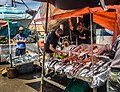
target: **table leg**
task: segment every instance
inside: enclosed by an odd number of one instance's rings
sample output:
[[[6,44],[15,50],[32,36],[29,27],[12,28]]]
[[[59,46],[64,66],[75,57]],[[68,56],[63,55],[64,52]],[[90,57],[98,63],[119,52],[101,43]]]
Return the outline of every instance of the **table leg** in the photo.
[[[97,92],[97,88],[93,88],[93,92]]]

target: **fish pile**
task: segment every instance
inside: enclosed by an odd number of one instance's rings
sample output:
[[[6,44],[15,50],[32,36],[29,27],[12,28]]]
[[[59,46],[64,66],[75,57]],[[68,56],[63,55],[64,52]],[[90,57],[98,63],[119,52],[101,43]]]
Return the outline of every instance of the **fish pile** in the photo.
[[[72,55],[62,59],[55,58],[46,63],[45,66],[47,70],[51,69],[54,70],[54,74],[67,76],[69,78],[77,78],[84,77],[91,78],[100,74],[108,70],[109,67],[111,62],[110,63],[110,58],[108,57],[109,51],[109,46],[105,45],[91,45],[83,44],[76,47],[77,48],[72,49]],[[95,81],[99,81],[101,80],[97,80]]]
[[[35,61],[38,60],[38,55],[36,54],[33,55],[29,54],[24,54],[24,55],[17,57],[12,57],[12,62],[13,66],[16,66],[20,64],[30,63]],[[8,58],[9,63],[10,61],[10,59]]]

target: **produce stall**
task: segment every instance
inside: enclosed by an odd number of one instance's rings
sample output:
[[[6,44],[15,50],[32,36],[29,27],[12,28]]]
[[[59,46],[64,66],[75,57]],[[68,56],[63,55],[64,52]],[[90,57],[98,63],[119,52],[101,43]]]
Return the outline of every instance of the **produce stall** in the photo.
[[[56,58],[49,60],[51,61],[45,62],[45,70],[54,71],[54,75],[55,74],[62,76],[67,76],[69,78],[74,78],[81,79],[85,81],[87,81],[91,88],[95,88],[103,85],[107,79],[108,73],[109,71],[110,59],[108,56],[109,55],[110,45],[92,44],[94,45],[86,44],[82,44],[78,46],[72,45],[71,45],[63,50],[61,50],[65,53],[69,53],[69,55],[61,59],[62,58]],[[93,49],[93,56],[94,64],[92,64],[92,59],[91,61],[92,55],[92,47]]]

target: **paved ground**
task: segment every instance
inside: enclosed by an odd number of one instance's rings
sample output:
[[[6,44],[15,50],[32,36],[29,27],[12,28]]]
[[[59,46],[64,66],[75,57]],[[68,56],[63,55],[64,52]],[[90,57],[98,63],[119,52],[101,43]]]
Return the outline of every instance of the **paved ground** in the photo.
[[[23,74],[19,75],[17,78],[9,79],[7,77],[3,77],[1,74],[1,71],[0,74],[0,92],[40,92],[40,82],[37,82],[25,84],[25,81],[35,79],[36,73],[35,72],[31,73]],[[45,90],[44,88],[45,91],[43,92],[62,92],[62,90],[57,88],[58,87],[55,87],[47,83],[45,83]],[[9,66],[8,64],[0,64],[0,69],[4,67]],[[37,77],[40,78],[40,73],[37,73]]]
[[[25,80],[23,79],[18,78],[10,79],[6,78],[8,77],[3,77],[0,73],[0,92],[38,92],[36,90],[29,86],[25,84],[22,80]],[[0,70],[3,66],[4,67],[9,65],[0,65]],[[28,76],[29,76],[29,75],[28,74]]]
[[[29,83],[27,84],[26,85],[25,81],[35,79],[36,72],[35,74],[35,72],[26,74],[19,75],[17,78],[9,79],[7,77],[3,77],[1,74],[1,71],[0,73],[0,92],[40,92],[40,82]],[[62,92],[64,91],[54,86],[49,84],[50,83],[45,83],[45,85],[44,92]],[[58,82],[63,85],[67,85],[68,83],[67,79],[63,79],[63,78],[61,79],[57,77],[53,78],[53,80]],[[98,90],[98,92],[107,92],[105,91],[106,87],[104,85],[102,88],[101,86]],[[8,66],[8,64],[0,64],[0,69],[6,66]],[[38,78],[40,78],[40,73],[37,73]],[[90,92],[92,92],[90,88],[89,91]]]
[[[24,81],[29,80],[35,79],[35,75],[36,75],[35,73],[23,74],[19,75],[17,78],[9,79],[7,77],[3,77],[1,74],[1,70],[0,72],[0,92],[39,92],[40,90],[40,82],[36,82],[27,84],[26,85]],[[61,90],[51,85],[46,83],[45,92],[63,92],[58,90]],[[33,43],[32,45],[28,44],[27,45],[28,48],[29,46],[29,50],[33,52],[36,52],[37,54],[38,50],[36,44]],[[6,64],[0,63],[0,69],[4,67],[9,66],[9,64]],[[40,77],[40,73],[36,74]]]

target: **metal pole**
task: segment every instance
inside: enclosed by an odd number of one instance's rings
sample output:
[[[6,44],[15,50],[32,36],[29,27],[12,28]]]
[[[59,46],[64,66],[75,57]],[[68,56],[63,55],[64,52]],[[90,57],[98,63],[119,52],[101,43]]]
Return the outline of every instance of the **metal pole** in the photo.
[[[76,34],[76,45],[78,45],[78,38]]]
[[[39,58],[38,57],[40,63],[40,54],[39,43],[38,42],[39,40],[38,35],[39,37],[37,30],[36,22],[34,20],[35,28],[35,36],[37,43],[38,54]]]
[[[91,57],[92,65],[93,68],[92,69],[93,71],[93,75],[94,73],[94,66],[93,53],[93,37],[92,32],[93,34],[92,29],[93,31],[92,26],[92,21],[93,17],[92,19],[92,13],[90,11],[90,29],[91,35],[91,39],[92,51],[92,57],[91,55],[92,59]]]
[[[97,88],[93,88],[93,92],[97,92]]]
[[[13,8],[14,4],[14,2],[13,4],[14,0],[11,0],[12,6]]]
[[[49,0],[47,0],[46,15],[46,17],[45,30],[44,40],[44,44],[43,57],[42,68],[41,81],[41,92],[43,92],[44,82],[44,72],[45,74],[44,68],[45,56],[45,51],[46,39],[47,29],[48,21],[48,17],[49,5]]]
[[[12,64],[12,58],[11,47],[11,43],[10,38],[11,40],[10,35],[10,30],[9,21],[8,23],[8,30],[9,42],[9,53],[10,57],[11,69],[13,67]]]
[[[92,33],[93,35],[93,30],[92,26],[93,20],[92,13],[90,11],[90,26],[91,38],[92,51],[91,62],[92,60],[92,65],[93,77],[94,75],[94,65],[93,52],[93,37]],[[97,88],[93,88],[93,92],[97,92]]]
[[[92,32],[93,34],[92,29],[93,31],[92,26],[92,21],[93,17],[92,19],[92,13],[90,11],[90,27],[91,37],[90,35],[91,41],[91,45],[93,45],[93,37]],[[93,46],[92,49],[92,57],[91,55],[92,59],[91,57],[92,63],[92,65],[93,69],[92,67],[93,73],[93,77],[94,75],[94,66],[93,53]]]
[[[92,13],[90,13],[90,26],[91,38],[91,46],[93,43],[93,37],[92,32],[93,34],[92,30],[93,31],[92,25],[92,21],[93,17],[92,19]],[[92,52],[92,54],[93,54],[93,53]]]

